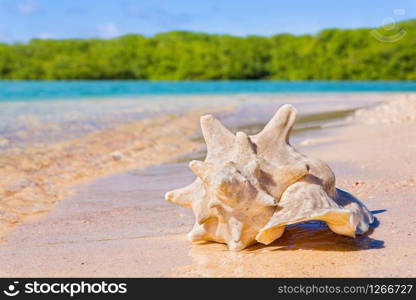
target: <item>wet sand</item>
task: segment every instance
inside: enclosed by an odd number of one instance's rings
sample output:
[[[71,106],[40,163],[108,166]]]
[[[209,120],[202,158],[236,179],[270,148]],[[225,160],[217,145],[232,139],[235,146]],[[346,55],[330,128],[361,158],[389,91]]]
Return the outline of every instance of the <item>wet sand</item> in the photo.
[[[188,255],[188,244],[184,234],[192,223],[192,215],[187,211],[161,200],[166,188],[172,188],[190,179],[192,174],[181,164],[173,164],[162,167],[151,167],[145,170],[125,172],[100,179],[79,187],[72,197],[57,203],[54,209],[44,217],[31,222],[27,222],[17,227],[6,236],[6,241],[0,248],[0,259],[2,263],[0,270],[0,276],[44,276],[48,277],[135,276],[150,277],[169,276],[170,269],[182,264],[188,264],[192,262]],[[177,175],[168,176],[173,173]]]
[[[223,112],[232,107],[193,109],[178,115],[169,115],[132,122],[112,128],[88,134],[79,138],[63,142],[44,144],[22,149],[10,149],[2,151],[0,157],[0,223],[0,240],[9,229],[27,219],[35,217],[50,211],[56,201],[69,195],[72,187],[78,184],[110,174],[136,168],[141,168],[154,164],[158,164],[171,160],[179,153],[184,153],[195,150],[201,144],[188,138],[197,131],[199,116],[206,112]]]
[[[190,230],[193,219],[190,211],[163,201],[164,192],[191,182],[194,177],[184,163],[168,164],[112,175],[78,187],[72,196],[58,203],[49,214],[18,226],[8,234],[0,248],[1,269],[0,276],[125,276],[158,277],[172,276],[187,277],[274,277],[296,276],[307,277],[373,276],[377,277],[412,276],[416,275],[416,267],[413,261],[416,254],[416,224],[414,202],[416,195],[415,155],[416,151],[416,123],[410,118],[393,122],[373,122],[367,125],[357,116],[349,126],[327,128],[305,142],[299,139],[295,144],[299,150],[309,155],[326,160],[337,174],[337,185],[359,197],[375,214],[377,220],[369,234],[353,239],[336,235],[328,230],[323,222],[313,222],[294,225],[289,227],[283,237],[269,246],[256,245],[238,253],[227,251],[224,245],[212,243],[192,246],[186,239],[186,232]],[[377,119],[381,112],[367,112]],[[382,119],[389,119],[388,112]]]

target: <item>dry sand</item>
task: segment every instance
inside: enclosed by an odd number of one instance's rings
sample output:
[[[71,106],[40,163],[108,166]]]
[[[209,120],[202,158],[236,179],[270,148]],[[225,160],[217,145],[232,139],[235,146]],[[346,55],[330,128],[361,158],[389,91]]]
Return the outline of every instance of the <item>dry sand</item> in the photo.
[[[320,137],[298,146],[299,150],[309,155],[326,160],[331,166],[337,176],[337,186],[347,190],[362,200],[375,214],[377,221],[369,234],[353,239],[333,234],[319,222],[291,226],[281,239],[268,246],[257,245],[238,253],[227,251],[224,245],[213,243],[193,246],[185,239],[193,221],[190,211],[162,201],[164,192],[192,181],[193,177],[185,164],[169,164],[138,171],[131,171],[110,176],[79,187],[74,195],[64,201],[60,201],[49,214],[18,226],[6,236],[5,241],[0,247],[0,276],[125,276],[156,277],[168,276],[201,277],[209,276],[222,277],[284,277],[288,276],[315,277],[373,276],[378,277],[415,276],[416,238],[416,209],[414,203],[416,196],[416,123],[408,119],[397,122],[373,122],[369,124],[360,123],[357,116],[354,123],[346,127],[326,129],[320,133]],[[189,126],[193,131],[197,126],[196,117]],[[373,114],[377,119],[377,112],[368,112]],[[385,112],[384,119],[389,117]]]

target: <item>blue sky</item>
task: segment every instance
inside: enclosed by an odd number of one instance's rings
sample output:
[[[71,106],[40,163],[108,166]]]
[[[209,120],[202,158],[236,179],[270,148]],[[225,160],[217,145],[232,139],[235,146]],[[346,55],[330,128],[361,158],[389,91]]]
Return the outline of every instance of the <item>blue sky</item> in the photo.
[[[148,35],[173,30],[201,31],[211,33],[225,33],[242,36],[250,34],[265,35],[286,32],[297,34],[315,33],[325,28],[334,27],[343,28],[376,27],[392,21],[398,21],[416,17],[416,0],[265,0],[193,0],[156,0],[148,1],[126,0],[0,0],[0,42],[24,42],[34,38],[88,38],[92,37],[109,38],[128,33],[137,33]]]

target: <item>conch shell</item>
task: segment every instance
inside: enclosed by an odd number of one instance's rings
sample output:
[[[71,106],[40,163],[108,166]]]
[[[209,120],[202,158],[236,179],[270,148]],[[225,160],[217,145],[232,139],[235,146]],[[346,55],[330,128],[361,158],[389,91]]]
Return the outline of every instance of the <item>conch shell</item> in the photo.
[[[196,221],[188,237],[192,242],[213,241],[227,244],[230,250],[241,250],[257,242],[268,245],[283,235],[286,225],[311,220],[325,221],[330,229],[335,233],[351,237],[366,232],[373,221],[373,217],[369,211],[362,203],[346,192],[335,188],[335,176],[327,164],[322,161],[307,157],[294,149],[289,143],[289,136],[296,119],[296,110],[290,105],[283,105],[260,133],[249,137],[243,132],[232,133],[210,114],[201,117],[202,132],[207,145],[207,155],[204,162],[196,160],[190,162],[189,166],[197,177],[193,183],[183,188],[166,193],[165,200],[193,209]]]

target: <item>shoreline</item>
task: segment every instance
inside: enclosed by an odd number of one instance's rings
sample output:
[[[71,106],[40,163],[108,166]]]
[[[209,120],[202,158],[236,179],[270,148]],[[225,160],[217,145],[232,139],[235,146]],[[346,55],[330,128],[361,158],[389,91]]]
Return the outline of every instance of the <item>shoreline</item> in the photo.
[[[374,212],[377,219],[375,226],[369,234],[355,239],[339,236],[328,231],[322,223],[301,224],[290,227],[282,238],[266,248],[256,245],[240,252],[229,252],[224,245],[213,243],[192,246],[185,236],[194,220],[190,211],[163,201],[164,192],[192,181],[193,176],[184,163],[167,164],[115,174],[78,186],[72,195],[64,201],[58,201],[50,213],[31,222],[26,222],[17,227],[6,236],[6,242],[0,246],[0,257],[5,263],[0,272],[0,276],[24,276],[125,277],[335,277],[372,277],[413,276],[416,270],[410,259],[416,255],[416,232],[411,223],[415,212],[411,201],[416,195],[416,178],[413,171],[416,167],[413,157],[416,150],[416,126],[415,119],[398,118],[412,104],[403,100],[400,105],[393,104],[392,122],[386,122],[389,117],[389,107],[383,110],[359,110],[346,126],[324,128],[316,138],[309,138],[307,143],[300,142],[295,146],[308,155],[323,159],[331,165],[337,177],[337,186],[349,191],[361,200]],[[363,122],[370,117],[377,120],[371,124]]]
[[[233,108],[230,106],[221,108],[191,109],[179,115],[166,115],[154,118],[144,119],[101,131],[91,133],[77,139],[19,150],[13,149],[3,151],[0,160],[0,176],[2,180],[0,187],[0,211],[1,215],[0,241],[9,230],[23,221],[31,219],[49,212],[57,201],[69,196],[75,186],[110,174],[159,164],[168,161],[174,156],[186,153],[202,145],[188,138],[199,129],[199,116],[204,113],[211,112],[223,113]]]
[[[112,100],[102,100],[107,104],[102,108],[98,108],[98,124],[109,122],[109,128],[87,132],[78,137],[53,142],[60,132],[81,130],[88,125],[84,119],[92,114],[94,101],[88,104],[80,100],[78,109],[86,110],[78,116],[72,109],[65,113],[71,106],[65,101],[50,104],[37,102],[29,111],[44,111],[38,115],[24,114],[13,119],[12,114],[5,119],[11,122],[17,118],[17,139],[41,140],[22,145],[10,143],[7,136],[0,137],[0,199],[0,242],[8,230],[25,220],[30,220],[50,211],[56,201],[70,195],[74,186],[110,174],[170,161],[172,157],[186,157],[195,148],[203,146],[201,138],[193,138],[199,131],[199,115],[206,113],[218,113],[226,126],[242,130],[257,130],[257,126],[266,122],[276,108],[284,100],[302,107],[301,111],[304,115],[337,111],[349,110],[366,105],[372,105],[391,97],[381,93],[374,93],[370,96],[360,93],[344,93],[342,97],[340,93],[326,93],[309,96],[296,94],[226,95],[217,95],[207,104],[208,95],[201,95],[194,99],[191,95],[185,99],[160,97],[156,102],[151,101],[143,103],[143,107],[131,99],[122,104],[114,106]],[[11,111],[22,111],[21,103],[9,103]],[[407,97],[407,93],[396,93],[393,98],[398,99]],[[62,104],[64,110],[52,118],[49,114],[58,112]],[[113,120],[116,115],[120,119],[128,111],[123,122]],[[65,120],[60,123],[52,121],[60,116]],[[131,119],[138,111],[141,118],[137,120]],[[79,123],[67,124],[74,117]],[[144,137],[140,131],[144,131],[151,135]],[[51,142],[42,140],[50,135]],[[117,110],[113,113],[106,115],[112,108]],[[149,159],[143,159],[144,155],[149,155]],[[5,108],[9,107],[4,103],[0,103]],[[7,117],[7,113],[0,116]]]
[[[274,106],[278,104],[291,103],[302,108],[302,114],[309,114],[327,111],[352,109],[385,102],[390,99],[400,99],[416,93],[397,92],[392,94],[375,92],[367,93],[350,92],[338,93],[329,92],[323,93],[254,94],[206,95],[160,96],[137,98],[101,98],[97,99],[81,98],[61,100],[57,99],[38,101],[12,101],[0,102],[0,151],[13,148],[20,149],[32,146],[42,147],[44,144],[62,142],[83,137],[87,134],[109,129],[146,118],[156,118],[165,115],[175,115],[182,114],[190,109],[197,109],[204,110],[207,106],[212,107],[232,106],[250,112],[258,107]],[[264,115],[268,114],[263,111]]]

